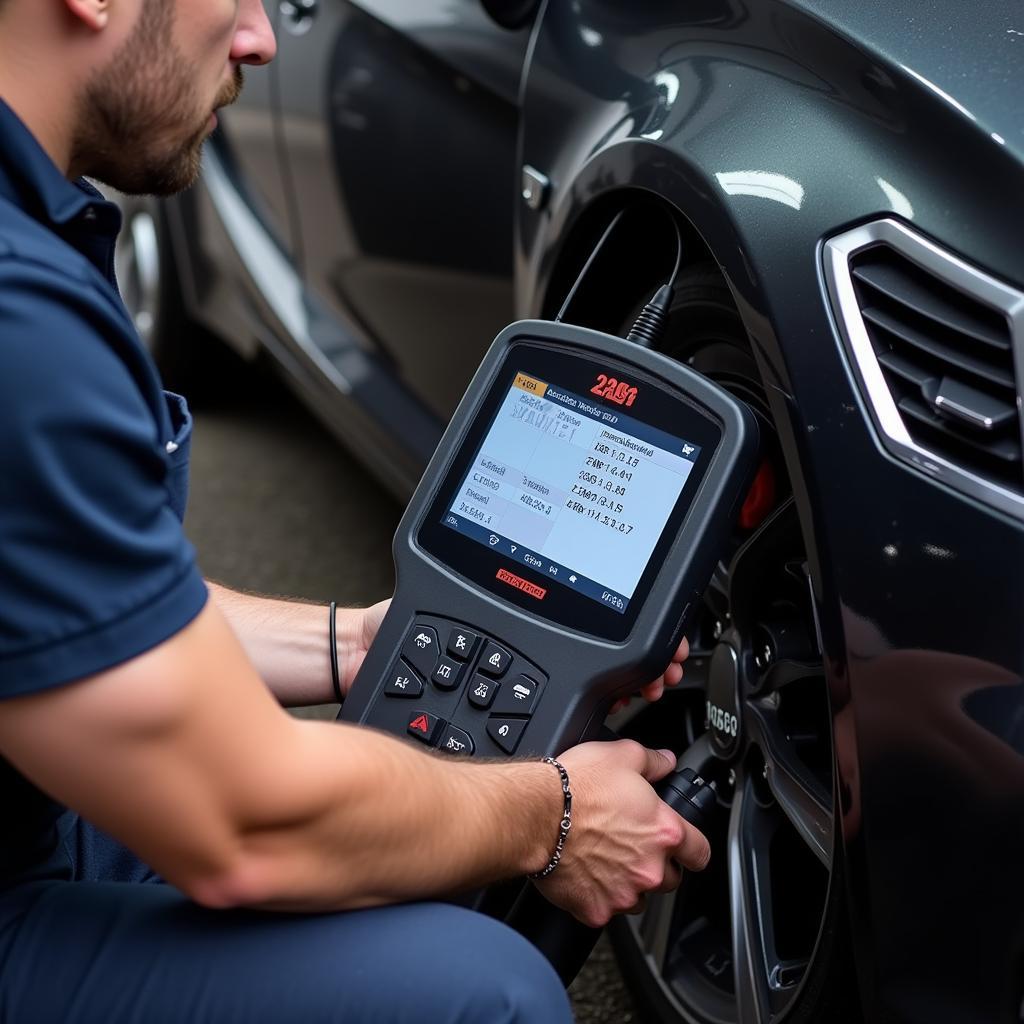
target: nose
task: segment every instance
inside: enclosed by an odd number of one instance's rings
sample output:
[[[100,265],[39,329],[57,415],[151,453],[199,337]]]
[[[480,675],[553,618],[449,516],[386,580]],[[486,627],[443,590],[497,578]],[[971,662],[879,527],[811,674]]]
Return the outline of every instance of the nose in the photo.
[[[261,0],[241,0],[236,28],[231,50],[230,58],[234,63],[258,66],[268,64],[276,54],[277,45],[269,18]]]

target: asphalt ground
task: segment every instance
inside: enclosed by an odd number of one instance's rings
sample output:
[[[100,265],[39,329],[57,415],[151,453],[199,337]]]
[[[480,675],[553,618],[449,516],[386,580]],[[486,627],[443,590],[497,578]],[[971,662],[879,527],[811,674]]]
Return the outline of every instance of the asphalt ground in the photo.
[[[191,465],[191,488],[186,527],[206,577],[249,592],[358,606],[389,596],[394,586],[390,542],[402,508],[298,403],[282,384],[266,373],[239,366],[214,402],[208,400],[194,408],[195,426]],[[577,1019],[582,1024],[624,1024],[640,1019],[622,981],[606,938],[602,940],[570,990]],[[301,712],[315,717],[334,718],[335,704]]]

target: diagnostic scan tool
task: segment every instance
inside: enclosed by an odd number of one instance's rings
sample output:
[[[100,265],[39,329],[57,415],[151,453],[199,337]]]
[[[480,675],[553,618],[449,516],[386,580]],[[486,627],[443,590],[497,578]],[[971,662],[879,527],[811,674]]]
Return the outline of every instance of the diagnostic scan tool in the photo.
[[[400,523],[394,542],[396,596],[344,705],[341,718],[390,731],[452,756],[483,757],[555,754],[581,741],[597,737],[611,703],[664,672],[724,548],[755,468],[758,426],[748,409],[719,387],[676,361],[618,338],[562,323],[525,321],[508,327],[495,340],[464,396]]]

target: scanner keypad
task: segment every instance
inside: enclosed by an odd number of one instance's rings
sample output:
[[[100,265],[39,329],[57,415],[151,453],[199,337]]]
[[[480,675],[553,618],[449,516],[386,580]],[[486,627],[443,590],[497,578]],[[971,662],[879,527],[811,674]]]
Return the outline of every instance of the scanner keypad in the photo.
[[[442,690],[454,690],[459,686],[464,665],[448,657],[440,657],[437,662],[431,677],[435,686]]]
[[[447,648],[448,654],[455,658],[464,661],[471,657],[478,640],[477,634],[459,627],[455,627],[450,630]]]
[[[423,694],[424,686],[414,670],[400,658],[398,663],[389,676],[389,680],[385,687],[385,694],[390,697],[411,698],[418,698]]]
[[[488,641],[485,645],[477,666],[479,671],[497,678],[502,677],[508,669],[512,659],[508,651],[492,641]]]
[[[473,679],[468,691],[468,701],[472,706],[482,710],[487,710],[493,702],[501,686],[499,682],[477,674]]]
[[[528,716],[532,713],[539,697],[540,687],[537,681],[523,674],[519,674],[506,680],[491,709],[493,713],[504,715],[521,715]]]
[[[410,632],[402,648],[401,654],[407,663],[415,668],[421,677],[429,677],[432,673],[436,664],[439,648],[438,635],[436,629],[429,625],[418,624]]]
[[[377,711],[396,729],[425,744],[455,755],[498,756],[517,752],[548,679],[538,667],[499,639],[435,615],[417,616],[380,690]],[[413,710],[403,701],[417,699]]]

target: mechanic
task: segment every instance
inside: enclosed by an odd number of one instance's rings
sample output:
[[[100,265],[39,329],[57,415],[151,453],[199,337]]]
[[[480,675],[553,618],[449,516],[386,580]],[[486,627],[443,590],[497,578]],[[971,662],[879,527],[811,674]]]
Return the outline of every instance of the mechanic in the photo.
[[[128,193],[172,194],[193,182],[216,109],[236,99],[244,66],[270,62],[276,45],[260,0],[0,0],[0,644],[0,1021],[527,1021],[570,1021],[567,998],[548,962],[505,924],[431,898],[543,870],[551,861],[563,808],[562,773],[544,761],[472,762],[440,757],[371,730],[293,718],[281,706],[331,701],[333,691],[326,608],[250,597],[203,583],[183,531],[190,425],[184,400],[165,393],[115,289],[112,253],[120,215],[82,176],[94,177]],[[622,742],[576,746],[561,756],[574,796],[572,828],[559,866],[536,884],[547,898],[593,926],[638,905],[646,892],[676,887],[682,867],[701,870],[711,855],[705,838],[659,800],[650,784],[675,767],[671,753]],[[384,614],[381,605],[337,616],[340,689],[349,686]],[[681,679],[685,642],[665,676],[645,688],[650,700]]]

